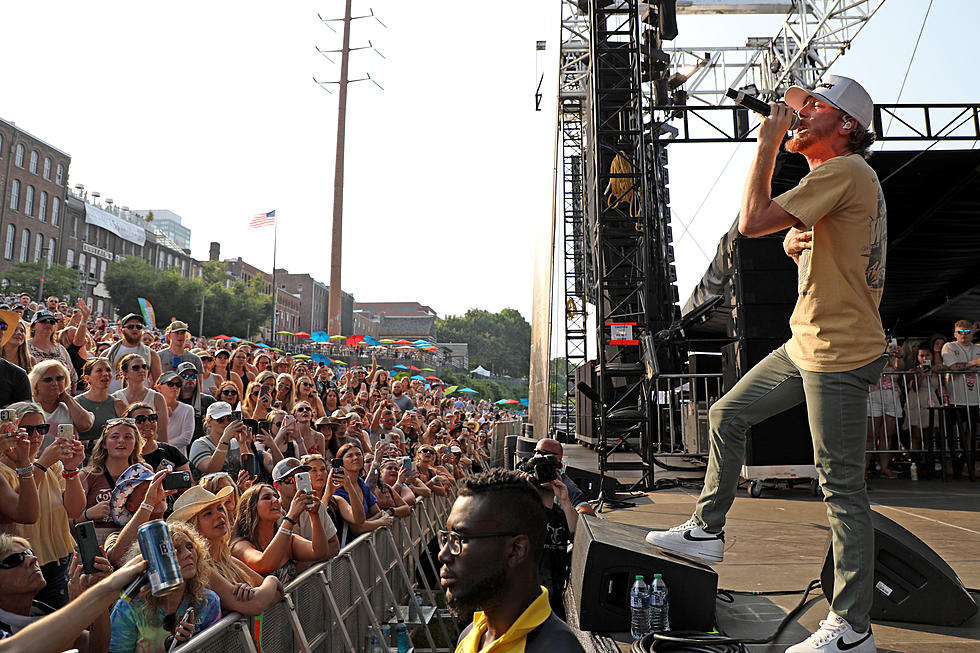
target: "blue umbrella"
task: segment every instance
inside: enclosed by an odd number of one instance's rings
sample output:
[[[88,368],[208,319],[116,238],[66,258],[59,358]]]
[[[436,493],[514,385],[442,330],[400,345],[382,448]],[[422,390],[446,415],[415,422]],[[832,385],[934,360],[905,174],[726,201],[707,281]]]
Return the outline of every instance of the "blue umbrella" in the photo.
[[[461,393],[476,394],[479,392],[468,387],[459,390],[457,391]]]
[[[256,343],[256,347],[267,349],[269,348],[269,345],[259,342],[260,343]]]
[[[417,380],[424,381],[426,380],[425,377],[418,375],[416,375],[411,377],[412,380]]]
[[[406,370],[409,369],[405,366],[401,364],[399,364],[393,366],[393,369],[399,369]]]
[[[529,406],[529,399],[527,398],[521,398],[520,401],[520,403],[524,405],[525,407]]]
[[[378,340],[373,337],[365,335],[363,338],[363,342],[368,345],[373,346],[377,346],[380,344]]]

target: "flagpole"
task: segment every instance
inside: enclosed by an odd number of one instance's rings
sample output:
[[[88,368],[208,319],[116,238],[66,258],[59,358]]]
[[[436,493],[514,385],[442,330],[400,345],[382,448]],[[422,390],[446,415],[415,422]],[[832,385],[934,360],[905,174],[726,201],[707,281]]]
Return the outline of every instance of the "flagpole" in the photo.
[[[273,264],[272,281],[273,288],[272,291],[273,304],[272,327],[270,337],[276,343],[277,319],[277,295],[276,272],[276,258],[277,244],[278,222],[278,214],[275,214],[273,223],[274,229]]]

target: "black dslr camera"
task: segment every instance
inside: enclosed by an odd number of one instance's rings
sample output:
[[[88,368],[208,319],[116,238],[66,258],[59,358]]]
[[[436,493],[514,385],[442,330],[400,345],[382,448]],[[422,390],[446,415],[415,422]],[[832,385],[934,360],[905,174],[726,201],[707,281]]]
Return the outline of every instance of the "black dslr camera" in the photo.
[[[528,479],[533,483],[539,486],[548,483],[558,478],[559,463],[554,455],[537,453],[519,465],[518,469],[528,475]]]

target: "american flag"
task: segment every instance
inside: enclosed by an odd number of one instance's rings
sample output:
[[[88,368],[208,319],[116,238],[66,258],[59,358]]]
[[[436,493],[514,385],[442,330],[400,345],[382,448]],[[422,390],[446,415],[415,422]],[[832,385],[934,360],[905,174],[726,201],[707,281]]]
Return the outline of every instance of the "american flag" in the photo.
[[[257,228],[274,225],[275,223],[275,210],[264,213],[261,213],[254,216],[250,219],[249,226],[251,228]]]

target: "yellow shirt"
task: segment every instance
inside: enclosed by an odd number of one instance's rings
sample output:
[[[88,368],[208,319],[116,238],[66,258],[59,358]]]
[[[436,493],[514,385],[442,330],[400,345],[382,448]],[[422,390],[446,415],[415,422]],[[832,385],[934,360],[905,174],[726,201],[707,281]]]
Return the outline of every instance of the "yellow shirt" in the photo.
[[[551,614],[548,590],[542,586],[541,593],[528,607],[502,636],[484,648],[480,648],[480,643],[488,628],[488,621],[483,611],[476,611],[473,616],[473,627],[464,639],[457,646],[455,653],[523,653],[525,649],[525,641],[528,634],[547,620]]]
[[[813,231],[812,249],[802,250],[798,267],[798,299],[790,321],[792,337],[787,344],[788,354],[801,369],[817,372],[843,372],[865,366],[883,355],[886,343],[878,308],[883,291],[887,240],[885,200],[876,174],[859,154],[831,158],[807,174],[796,187],[772,200]]]
[[[38,487],[39,509],[39,519],[33,524],[5,524],[5,531],[26,538],[31,544],[31,548],[41,565],[53,562],[72,553],[75,545],[63,499],[66,483],[62,476],[63,466],[62,461],[56,461],[43,476]],[[19,486],[19,480],[15,470],[0,462],[0,471],[15,491]]]

